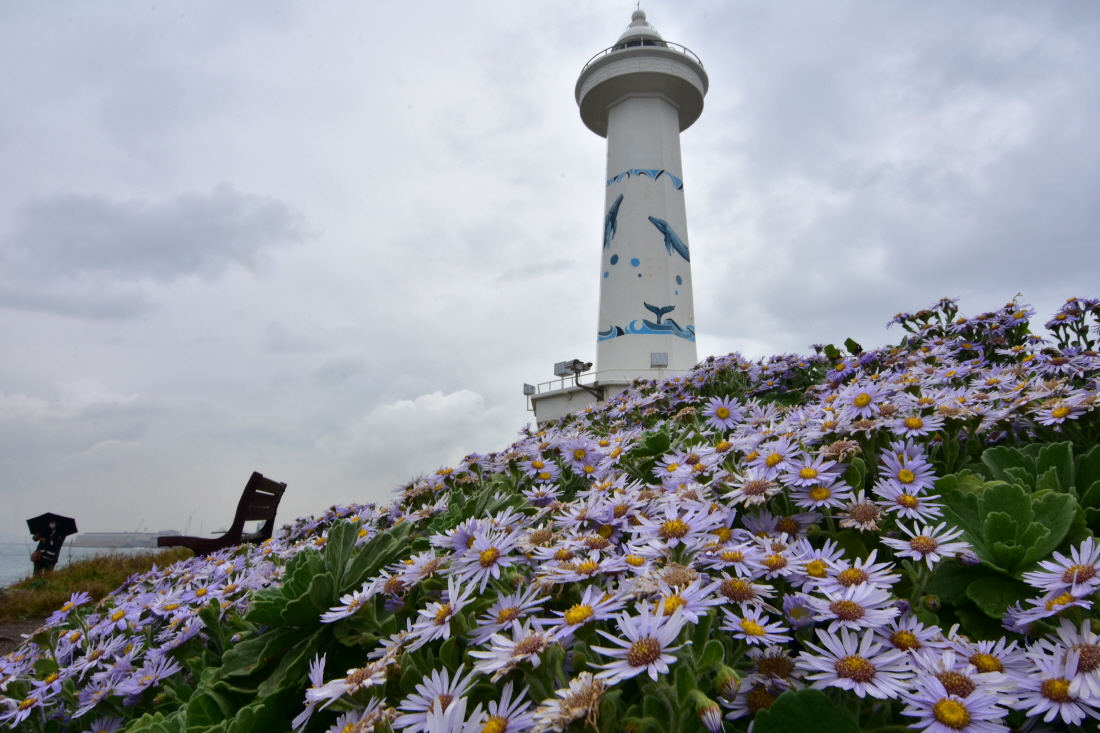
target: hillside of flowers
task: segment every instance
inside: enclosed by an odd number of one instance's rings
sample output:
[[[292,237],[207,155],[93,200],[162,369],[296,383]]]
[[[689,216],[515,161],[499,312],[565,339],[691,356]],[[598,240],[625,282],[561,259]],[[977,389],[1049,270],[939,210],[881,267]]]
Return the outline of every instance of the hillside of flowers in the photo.
[[[627,733],[932,731],[936,733],[1100,730],[1100,624],[1093,607],[1100,577],[1100,416],[1098,397],[1100,301],[1073,298],[1039,330],[1030,308],[1015,301],[997,311],[964,318],[953,300],[892,319],[897,345],[869,351],[852,341],[752,362],[736,354],[708,358],[686,376],[638,383],[600,406],[523,433],[506,451],[468,458],[402,486],[394,503],[331,507],[323,516],[298,519],[261,546],[243,546],[134,577],[97,605],[77,594],[17,651],[0,659],[0,726],[25,731],[199,733],[259,731],[453,733]]]

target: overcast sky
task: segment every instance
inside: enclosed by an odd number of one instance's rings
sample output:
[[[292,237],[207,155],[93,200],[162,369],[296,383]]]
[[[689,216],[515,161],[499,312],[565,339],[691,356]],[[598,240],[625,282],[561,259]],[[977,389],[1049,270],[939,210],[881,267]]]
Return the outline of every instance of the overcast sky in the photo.
[[[528,420],[521,384],[551,379],[555,360],[594,357],[606,144],[581,124],[572,92],[580,67],[624,30],[635,3],[616,0],[492,2],[156,2],[0,2],[0,538],[23,539],[22,519],[49,510],[75,516],[85,532],[171,528],[208,532],[227,523],[251,470],[288,483],[280,518],[320,512],[333,502],[385,500],[403,479],[505,445]],[[895,313],[959,295],[966,313],[1000,306],[1018,293],[1047,316],[1066,296],[1100,296],[1100,2],[880,2],[644,0],[643,8],[663,35],[696,51],[711,77],[705,112],[682,138],[700,356],[737,350],[756,357],[852,337],[868,346],[901,338],[883,327]]]

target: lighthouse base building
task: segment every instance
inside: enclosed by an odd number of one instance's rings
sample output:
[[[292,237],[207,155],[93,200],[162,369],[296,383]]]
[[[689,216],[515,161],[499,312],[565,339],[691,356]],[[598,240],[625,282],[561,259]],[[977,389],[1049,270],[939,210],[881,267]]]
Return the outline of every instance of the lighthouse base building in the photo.
[[[661,378],[686,372],[697,362],[690,251],[684,200],[684,184],[679,135],[699,118],[709,81],[699,58],[685,47],[665,41],[646,20],[645,12],[638,10],[615,45],[595,55],[582,70],[576,85],[576,98],[584,125],[607,140],[607,172],[601,257],[599,318],[596,330],[597,354],[595,365],[577,360],[555,364],[556,381],[524,386],[538,422],[543,423],[611,397],[638,378]]]

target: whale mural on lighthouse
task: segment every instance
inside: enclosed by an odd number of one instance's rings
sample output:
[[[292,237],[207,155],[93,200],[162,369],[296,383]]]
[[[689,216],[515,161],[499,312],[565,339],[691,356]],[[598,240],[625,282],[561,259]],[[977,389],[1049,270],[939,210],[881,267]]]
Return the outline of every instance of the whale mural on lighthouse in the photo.
[[[608,211],[605,217],[604,230],[604,249],[608,249],[612,240],[617,232],[618,224],[617,220],[619,208],[622,203],[624,198],[624,194],[619,195]]]
[[[664,235],[664,243],[670,257],[674,249],[684,260],[690,262],[690,257],[688,247],[680,238],[666,221],[650,216],[647,219]]]

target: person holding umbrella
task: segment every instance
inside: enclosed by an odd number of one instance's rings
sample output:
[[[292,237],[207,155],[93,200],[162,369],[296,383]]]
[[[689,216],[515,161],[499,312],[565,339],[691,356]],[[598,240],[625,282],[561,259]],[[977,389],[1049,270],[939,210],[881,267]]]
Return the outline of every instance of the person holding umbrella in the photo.
[[[34,540],[38,542],[36,550],[32,553],[31,558],[34,564],[34,573],[36,577],[53,570],[59,560],[61,548],[66,537],[77,532],[76,524],[74,519],[51,513],[47,513],[27,520],[28,527]]]

